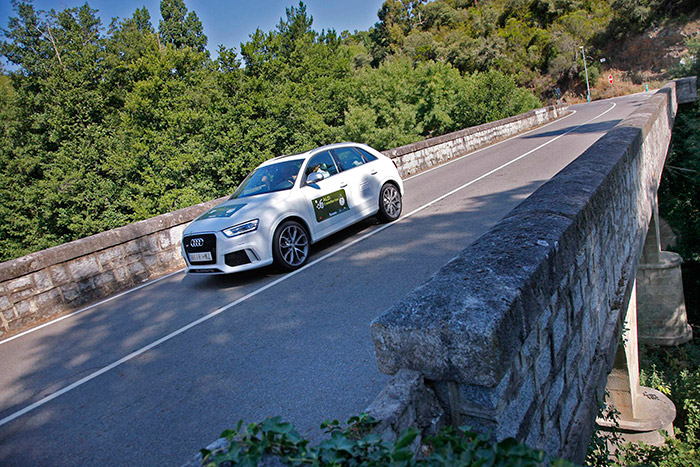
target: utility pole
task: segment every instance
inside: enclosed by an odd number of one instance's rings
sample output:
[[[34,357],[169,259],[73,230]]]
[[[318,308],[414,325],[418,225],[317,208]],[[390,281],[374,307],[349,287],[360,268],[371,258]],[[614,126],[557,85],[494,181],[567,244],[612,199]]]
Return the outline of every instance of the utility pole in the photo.
[[[587,90],[587,102],[590,102],[591,99],[589,81],[587,71],[587,67],[585,53],[584,46],[579,46],[580,50],[581,48],[583,58],[585,74],[586,78]]]

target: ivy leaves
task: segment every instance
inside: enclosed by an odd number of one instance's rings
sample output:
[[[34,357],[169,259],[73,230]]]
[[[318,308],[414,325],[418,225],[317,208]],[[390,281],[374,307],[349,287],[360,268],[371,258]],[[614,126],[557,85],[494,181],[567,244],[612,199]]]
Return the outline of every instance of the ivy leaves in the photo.
[[[330,437],[313,446],[299,435],[290,423],[282,422],[280,417],[269,418],[260,423],[253,423],[245,426],[239,421],[237,429],[224,431],[221,438],[226,438],[228,446],[214,451],[202,450],[203,465],[210,466],[238,465],[245,466],[254,466],[272,457],[287,465],[296,466],[306,465],[317,466],[362,466],[366,467],[452,465],[477,466],[499,466],[514,465],[538,467],[543,465],[570,466],[569,462],[558,460],[546,462],[544,452],[530,448],[512,439],[507,439],[497,443],[490,442],[487,436],[473,432],[468,428],[445,427],[435,436],[423,441],[421,455],[417,456],[420,431],[415,428],[408,429],[392,442],[388,442],[372,430],[378,423],[368,414],[364,413],[350,419],[344,427],[337,420],[324,422],[321,426]]]

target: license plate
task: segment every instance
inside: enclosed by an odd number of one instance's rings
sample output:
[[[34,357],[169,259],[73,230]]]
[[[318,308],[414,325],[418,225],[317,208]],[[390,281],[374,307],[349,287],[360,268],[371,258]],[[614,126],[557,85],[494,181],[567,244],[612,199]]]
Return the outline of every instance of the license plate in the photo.
[[[196,253],[189,253],[189,258],[190,262],[196,262],[211,261],[212,257],[211,252],[200,252]]]

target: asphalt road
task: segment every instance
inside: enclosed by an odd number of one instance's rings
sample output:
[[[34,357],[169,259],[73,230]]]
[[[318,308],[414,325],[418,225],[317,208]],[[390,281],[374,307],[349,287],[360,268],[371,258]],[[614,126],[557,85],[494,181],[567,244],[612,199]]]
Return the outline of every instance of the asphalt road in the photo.
[[[301,433],[317,440],[322,434],[319,425],[325,419],[346,420],[366,408],[390,378],[377,370],[369,329],[370,321],[415,288],[648,98],[648,93],[570,107],[575,113],[546,126],[405,180],[404,214],[398,222],[385,226],[371,219],[315,245],[309,266],[289,275],[276,274],[269,269],[229,276],[201,277],[178,272],[31,333],[0,343],[0,465],[179,465],[240,420],[251,423],[276,414],[293,423]]]

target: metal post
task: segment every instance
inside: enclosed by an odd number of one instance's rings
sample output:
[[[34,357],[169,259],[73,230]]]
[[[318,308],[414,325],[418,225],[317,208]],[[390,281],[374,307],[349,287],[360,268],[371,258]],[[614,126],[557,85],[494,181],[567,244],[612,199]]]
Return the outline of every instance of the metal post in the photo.
[[[588,77],[587,71],[587,67],[585,53],[584,46],[580,46],[579,48],[581,49],[583,58],[585,74],[586,78],[587,90],[587,102],[590,102],[591,99],[589,82]]]

